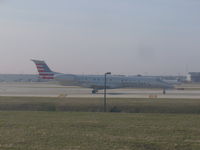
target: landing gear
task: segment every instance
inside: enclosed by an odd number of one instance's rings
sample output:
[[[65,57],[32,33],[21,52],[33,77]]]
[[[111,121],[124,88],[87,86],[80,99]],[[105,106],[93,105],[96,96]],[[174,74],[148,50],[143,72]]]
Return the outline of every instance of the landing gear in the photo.
[[[92,94],[96,94],[98,91],[99,90],[93,89],[92,92]]]
[[[163,89],[163,95],[167,94],[166,93],[166,89],[164,87]]]

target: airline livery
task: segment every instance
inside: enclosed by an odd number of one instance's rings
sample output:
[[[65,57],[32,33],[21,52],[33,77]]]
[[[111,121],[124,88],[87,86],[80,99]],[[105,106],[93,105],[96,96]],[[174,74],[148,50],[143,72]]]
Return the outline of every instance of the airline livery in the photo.
[[[98,90],[104,89],[105,83],[105,79],[104,75],[84,75],[66,74],[55,72],[51,70],[45,62],[46,61],[38,60],[32,60],[35,64],[39,73],[39,77],[42,79],[53,80],[59,81],[61,84],[66,85],[75,85],[83,87],[92,88],[92,93],[94,93],[98,92]],[[106,88],[110,89],[123,88],[162,88],[164,89],[169,88],[173,88],[173,87],[170,83],[165,82],[159,78],[155,77],[132,76],[115,75],[108,75],[106,81],[107,81]]]

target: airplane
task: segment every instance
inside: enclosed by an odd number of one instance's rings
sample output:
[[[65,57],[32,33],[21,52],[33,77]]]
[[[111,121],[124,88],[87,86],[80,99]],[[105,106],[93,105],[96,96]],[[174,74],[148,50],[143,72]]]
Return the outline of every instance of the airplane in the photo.
[[[46,61],[40,60],[36,60],[32,59],[36,66],[39,74],[39,78],[41,79],[50,80],[55,80],[62,84],[63,85],[72,86],[79,86],[93,89],[92,92],[94,94],[98,92],[98,90],[101,90],[105,88],[105,76],[103,75],[84,75],[66,74],[55,72],[51,70],[45,62]],[[134,76],[114,75],[108,75],[106,79],[107,82],[106,87],[107,89],[128,88],[159,88],[166,89],[173,88],[173,85],[166,82],[165,82],[159,78],[155,77],[141,76],[142,75]]]

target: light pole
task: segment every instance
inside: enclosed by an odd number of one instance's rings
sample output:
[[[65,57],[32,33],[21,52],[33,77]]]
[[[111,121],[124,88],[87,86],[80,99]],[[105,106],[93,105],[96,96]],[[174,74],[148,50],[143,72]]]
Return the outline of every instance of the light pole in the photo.
[[[104,112],[108,111],[107,110],[106,97],[106,92],[107,84],[106,86],[107,80],[107,75],[110,75],[112,73],[110,72],[106,72],[105,75],[104,89]]]

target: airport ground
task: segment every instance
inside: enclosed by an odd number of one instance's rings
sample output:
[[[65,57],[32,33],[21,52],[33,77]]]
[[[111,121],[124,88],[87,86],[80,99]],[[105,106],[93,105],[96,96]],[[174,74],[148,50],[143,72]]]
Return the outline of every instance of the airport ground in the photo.
[[[0,96],[23,96],[44,97],[57,97],[61,96],[68,97],[93,98],[95,97],[100,99],[103,95],[103,90],[101,90],[96,94],[91,94],[92,89],[88,88],[75,87],[71,86],[63,86],[58,84],[52,83],[43,83],[37,82],[33,83],[29,82],[0,82]],[[191,99],[200,99],[200,84],[184,84],[186,85],[181,85],[176,88],[180,90],[175,89],[171,90],[166,90],[166,94],[164,96],[163,91],[163,89],[133,89],[129,88],[119,89],[113,89],[107,90],[107,96],[111,98],[148,98],[154,96],[152,97],[163,98],[173,98],[171,99],[177,98],[184,99],[182,98]]]
[[[164,96],[161,89],[122,89],[108,90],[108,113],[102,113],[103,109],[103,95],[101,90],[99,94],[94,95],[90,94],[91,89],[76,87],[64,87],[59,85],[42,83],[0,83],[0,150],[54,150],[135,150],[195,150],[200,149],[200,131],[199,127],[200,121],[200,91],[197,85],[182,85],[181,88],[185,90],[172,90],[168,91]]]

